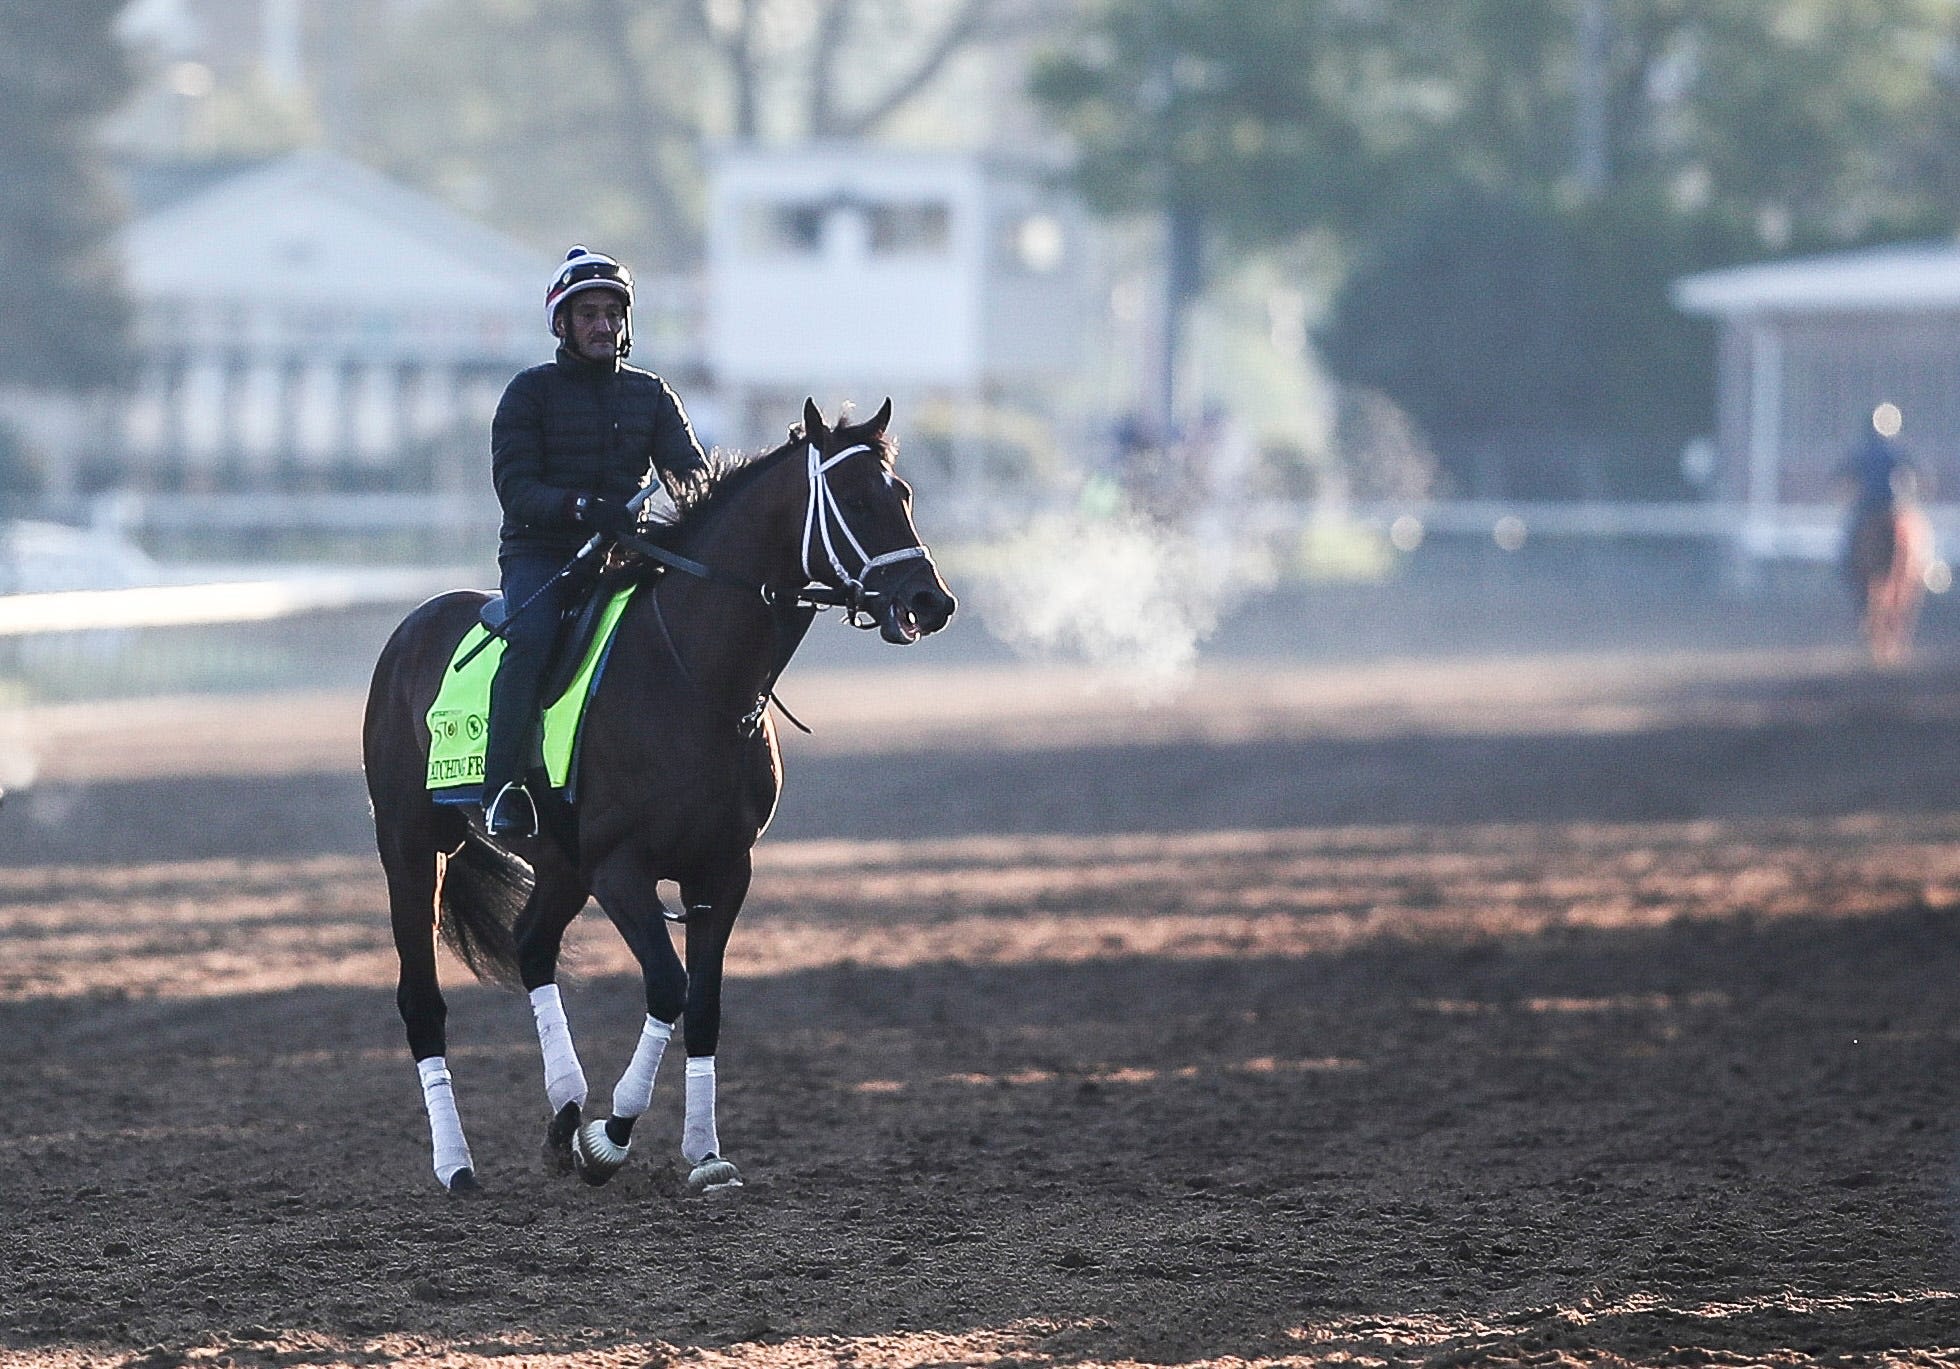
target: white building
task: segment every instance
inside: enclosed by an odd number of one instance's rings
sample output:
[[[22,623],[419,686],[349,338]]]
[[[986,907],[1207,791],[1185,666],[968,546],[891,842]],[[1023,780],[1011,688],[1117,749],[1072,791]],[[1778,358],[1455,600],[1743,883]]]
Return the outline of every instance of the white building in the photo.
[[[146,526],[192,528],[250,523],[494,523],[486,442],[496,399],[514,371],[550,357],[540,298],[555,262],[365,168],[330,154],[303,151],[214,179],[135,218],[121,240],[135,310],[139,378],[117,414],[106,467],[82,482],[137,490]],[[845,147],[726,151],[714,160],[706,282],[639,281],[635,359],[674,379],[705,438],[747,448],[776,441],[812,393],[829,409],[849,398],[865,412],[891,394],[907,438],[920,441],[928,412],[956,485],[982,463],[984,411],[999,403],[1051,414],[1062,391],[1085,375],[1087,334],[1098,309],[1086,227],[1072,203],[1038,178],[972,156]]]
[[[1674,300],[1683,311],[1714,318],[1720,325],[1716,494],[1746,507],[1745,546],[1756,554],[1822,554],[1834,546],[1841,513],[1834,475],[1880,402],[1893,401],[1904,413],[1902,440],[1921,470],[1928,505],[1944,546],[1960,540],[1960,244],[1939,242],[1888,247],[1744,266],[1683,278],[1674,287]]]
[[[300,152],[227,176],[133,221],[122,236],[122,257],[136,311],[137,383],[123,410],[118,465],[125,484],[149,491],[432,490],[482,483],[488,416],[511,374],[550,355],[539,309],[551,261],[357,164],[320,152]]]
[[[711,160],[705,361],[724,399],[733,431],[745,446],[776,438],[809,393],[825,404],[850,398],[867,410],[891,393],[905,422],[929,401],[957,411],[1029,394],[1046,397],[1081,374],[1094,273],[1084,267],[1089,237],[1076,207],[1035,172],[969,154],[911,151],[856,144],[724,149]]]

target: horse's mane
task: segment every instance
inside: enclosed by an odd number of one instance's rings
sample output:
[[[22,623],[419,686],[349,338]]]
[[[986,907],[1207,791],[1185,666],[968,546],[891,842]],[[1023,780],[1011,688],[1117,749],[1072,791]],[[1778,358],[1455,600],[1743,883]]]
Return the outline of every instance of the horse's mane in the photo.
[[[800,423],[791,427],[787,441],[775,448],[759,452],[726,451],[718,448],[708,454],[706,473],[675,487],[673,512],[654,515],[652,533],[656,540],[669,545],[691,529],[707,525],[723,507],[764,473],[792,454],[802,454],[806,440],[804,427]],[[860,436],[889,469],[895,458],[896,444],[886,433],[867,433]]]

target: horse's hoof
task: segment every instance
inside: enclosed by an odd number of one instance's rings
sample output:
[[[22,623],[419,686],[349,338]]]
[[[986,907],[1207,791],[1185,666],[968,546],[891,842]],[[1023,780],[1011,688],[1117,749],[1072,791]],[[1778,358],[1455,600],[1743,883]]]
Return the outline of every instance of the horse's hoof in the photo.
[[[471,1168],[466,1167],[457,1171],[450,1179],[447,1185],[447,1192],[453,1197],[481,1197],[484,1191]]]
[[[580,1125],[580,1105],[575,1100],[563,1106],[549,1122],[541,1151],[546,1168],[557,1173],[571,1173],[576,1166],[573,1139]]]
[[[690,1171],[687,1182],[690,1189],[697,1194],[706,1195],[728,1191],[743,1186],[739,1172],[733,1163],[711,1153],[703,1157]]]
[[[576,1128],[572,1143],[572,1154],[574,1166],[581,1179],[590,1186],[602,1186],[622,1168],[630,1153],[630,1138],[625,1145],[615,1144],[606,1133],[605,1121],[595,1121]]]

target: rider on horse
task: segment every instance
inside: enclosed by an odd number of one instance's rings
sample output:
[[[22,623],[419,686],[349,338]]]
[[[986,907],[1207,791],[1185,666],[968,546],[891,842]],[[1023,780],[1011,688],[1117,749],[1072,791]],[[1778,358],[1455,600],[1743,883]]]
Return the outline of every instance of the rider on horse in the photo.
[[[483,789],[486,826],[497,837],[529,837],[537,833],[537,807],[528,785],[529,757],[538,722],[542,679],[571,586],[556,575],[592,535],[628,532],[637,520],[628,503],[656,474],[687,482],[706,472],[705,459],[678,398],[660,376],[623,363],[631,344],[632,279],[626,268],[610,256],[573,246],[546,291],[546,322],[559,343],[554,361],[519,372],[502,395],[492,426],[493,479],[503,513],[499,555],[502,591],[508,611],[528,609],[509,620],[505,649],[491,691]]]
[[[1902,426],[1902,414],[1897,406],[1888,402],[1877,405],[1871,417],[1871,430],[1846,459],[1843,468],[1855,491],[1855,512],[1894,508],[1901,495],[1910,494],[1916,467],[1897,438]]]
[[[1887,401],[1878,405],[1871,414],[1870,429],[1841,465],[1840,472],[1851,488],[1852,500],[1845,533],[1844,560],[1847,575],[1855,575],[1860,556],[1859,538],[1879,534],[1883,539],[1882,560],[1889,564],[1892,554],[1892,518],[1901,503],[1909,500],[1915,488],[1917,468],[1898,440],[1903,420],[1898,406]],[[1855,582],[1853,588],[1862,593],[1863,585]]]

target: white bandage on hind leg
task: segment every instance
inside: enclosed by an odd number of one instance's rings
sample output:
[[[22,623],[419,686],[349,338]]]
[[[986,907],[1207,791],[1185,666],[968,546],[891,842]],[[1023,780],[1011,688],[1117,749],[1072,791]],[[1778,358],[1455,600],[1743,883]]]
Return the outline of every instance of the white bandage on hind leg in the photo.
[[[661,1022],[649,1015],[646,1019],[632,1059],[614,1089],[612,1107],[614,1117],[637,1118],[649,1108],[659,1066],[673,1033],[673,1025]]]
[[[578,1103],[582,1109],[588,1093],[587,1083],[577,1056],[557,984],[544,984],[531,991],[530,998],[543,1058],[545,1085],[550,1106],[555,1113],[569,1103]]]
[[[689,1058],[686,1064],[686,1096],[685,1117],[681,1150],[684,1158],[691,1164],[698,1164],[705,1156],[720,1154],[716,1118],[716,1077],[714,1056]]]
[[[431,1134],[434,1172],[445,1189],[459,1171],[473,1166],[454,1096],[452,1079],[443,1056],[432,1056],[417,1062]]]

